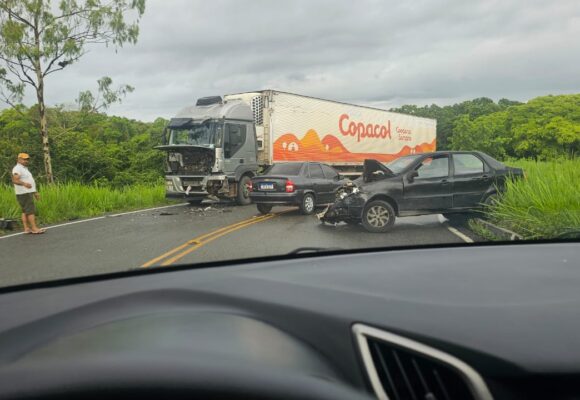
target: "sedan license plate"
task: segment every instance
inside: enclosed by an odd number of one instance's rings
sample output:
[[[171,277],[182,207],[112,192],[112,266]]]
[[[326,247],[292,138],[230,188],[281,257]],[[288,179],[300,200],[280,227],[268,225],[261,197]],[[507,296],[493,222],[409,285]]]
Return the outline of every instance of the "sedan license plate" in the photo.
[[[274,190],[274,183],[260,183],[260,187],[259,185],[260,190]]]

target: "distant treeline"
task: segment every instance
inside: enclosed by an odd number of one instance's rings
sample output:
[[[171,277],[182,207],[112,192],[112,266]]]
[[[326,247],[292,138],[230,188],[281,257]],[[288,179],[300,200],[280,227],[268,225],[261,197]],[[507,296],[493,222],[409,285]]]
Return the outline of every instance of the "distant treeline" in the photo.
[[[469,150],[476,149],[486,152],[499,159],[514,158],[527,158],[545,160],[563,157],[576,157],[580,150],[580,94],[539,97],[524,103],[503,99],[497,102],[487,98],[480,98],[444,107],[434,105],[421,107],[406,105],[391,111],[437,119],[437,149]],[[153,148],[161,142],[162,131],[167,121],[160,118],[151,123],[147,123],[104,114],[67,111],[53,107],[49,112],[49,130],[54,172],[57,182],[71,182],[90,183],[118,187],[137,184],[153,184],[161,181],[163,176],[163,153]],[[44,169],[37,123],[38,119],[36,107],[27,108],[22,106],[17,109],[6,109],[0,112],[0,183],[9,183],[10,171],[15,163],[15,156],[20,152],[29,152],[33,157],[31,168],[41,181]]]
[[[130,119],[102,114],[49,109],[49,129],[54,175],[57,182],[77,182],[119,187],[137,184],[156,184],[162,179],[164,154],[153,147],[160,144],[163,130],[168,121],[159,118],[150,124]],[[16,161],[16,155],[20,152],[30,153],[32,157],[30,168],[41,181],[44,173],[42,150],[37,123],[36,107],[27,108],[23,107],[17,109],[6,109],[0,113],[0,183],[8,183],[11,170]]]
[[[497,103],[487,98],[480,98],[449,106],[442,107],[435,105],[420,107],[413,105],[406,105],[391,111],[437,119],[437,146],[439,150],[481,150],[499,159],[514,158],[526,158],[540,160],[546,160],[563,157],[569,158],[578,156],[580,149],[580,94],[573,95],[543,96],[523,103],[502,99]]]

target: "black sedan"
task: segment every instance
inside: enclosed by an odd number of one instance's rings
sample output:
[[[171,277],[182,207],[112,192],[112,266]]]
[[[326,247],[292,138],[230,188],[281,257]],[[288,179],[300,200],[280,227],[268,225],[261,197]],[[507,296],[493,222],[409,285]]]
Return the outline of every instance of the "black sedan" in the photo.
[[[473,151],[469,152],[436,152],[411,155],[399,158],[386,166],[374,160],[365,160],[363,176],[338,191],[337,202],[318,217],[324,222],[334,223],[343,221],[349,223],[361,223],[369,232],[384,232],[393,226],[396,216],[405,216],[441,213],[448,218],[458,214],[475,210],[492,203],[505,186],[506,179],[523,177],[522,169],[509,167],[482,152]]]
[[[328,165],[314,162],[291,162],[274,164],[263,175],[252,178],[250,197],[261,213],[269,213],[274,205],[298,205],[303,214],[312,214],[317,206],[333,203],[335,199],[337,190],[343,186],[345,182],[340,177],[339,173]]]

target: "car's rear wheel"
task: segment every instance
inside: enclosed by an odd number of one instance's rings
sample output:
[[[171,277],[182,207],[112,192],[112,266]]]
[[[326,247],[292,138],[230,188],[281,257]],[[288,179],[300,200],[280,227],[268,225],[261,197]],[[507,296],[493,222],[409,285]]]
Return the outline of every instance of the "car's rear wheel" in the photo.
[[[498,202],[499,198],[498,194],[495,193],[490,195],[484,200],[483,204],[485,208],[492,206],[493,206]]]
[[[238,187],[237,196],[236,200],[238,205],[247,205],[251,203],[250,193],[249,186],[251,183],[251,178],[247,175],[242,177],[238,183]]]
[[[300,209],[301,213],[305,215],[309,215],[313,213],[315,209],[316,205],[316,201],[314,195],[311,193],[306,193],[303,197],[302,201],[300,205]]]
[[[257,208],[260,213],[263,214],[267,214],[271,211],[273,206],[268,204],[257,204]]]
[[[367,204],[362,215],[362,224],[367,231],[375,233],[387,232],[394,224],[395,220],[395,212],[392,206],[388,202],[381,200],[374,200]]]

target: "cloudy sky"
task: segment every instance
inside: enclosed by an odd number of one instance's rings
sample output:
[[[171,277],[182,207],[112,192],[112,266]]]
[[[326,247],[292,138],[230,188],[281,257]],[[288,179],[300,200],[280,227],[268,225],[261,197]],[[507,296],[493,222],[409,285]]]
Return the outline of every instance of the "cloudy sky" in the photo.
[[[116,84],[127,83],[136,88],[121,104],[113,107],[107,113],[148,121],[160,116],[168,118],[198,97],[264,89],[275,89],[342,101],[388,108],[405,104],[450,104],[475,97],[506,98],[524,101],[540,95],[580,92],[580,0],[514,0],[486,1],[452,0],[445,1],[327,0],[147,0],[147,8],[140,25],[141,32],[137,46],[128,45],[117,52],[111,47],[93,47],[83,60],[48,78],[46,96],[48,104],[73,103],[80,90],[95,89],[97,79],[107,74]]]

